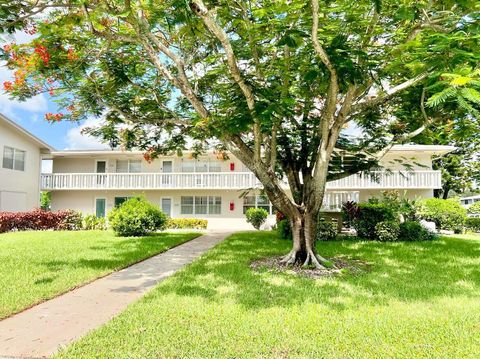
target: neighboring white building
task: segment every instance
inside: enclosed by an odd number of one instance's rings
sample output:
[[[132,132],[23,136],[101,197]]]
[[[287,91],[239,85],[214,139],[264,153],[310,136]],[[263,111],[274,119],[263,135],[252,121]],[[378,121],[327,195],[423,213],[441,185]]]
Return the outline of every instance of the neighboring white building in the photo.
[[[142,194],[149,200],[159,205],[163,211],[173,217],[186,217],[207,218],[211,224],[223,225],[227,220],[244,224],[244,211],[250,207],[261,207],[267,209],[273,216],[274,210],[268,200],[259,194],[261,186],[254,176],[239,160],[232,156],[228,159],[219,158],[211,152],[194,160],[189,154],[183,157],[173,156],[164,156],[149,163],[144,160],[141,152],[103,151],[92,150],[74,151],[53,151],[51,155],[53,160],[53,174],[41,174],[41,190],[52,191],[52,210],[73,209],[102,216],[127,198]],[[404,145],[406,146],[394,146],[381,162],[385,170],[375,174],[374,178],[368,175],[359,174],[328,183],[324,207],[324,211],[339,211],[343,202],[348,200],[363,201],[373,196],[378,196],[384,190],[398,190],[411,198],[420,197],[432,197],[434,188],[441,188],[441,172],[432,170],[432,156],[445,154],[455,149],[449,146]],[[411,171],[404,170],[406,162],[412,167]]]
[[[42,156],[49,153],[53,149],[48,145],[33,135],[11,120],[0,114],[0,149],[2,156],[2,160],[0,164],[0,211],[22,211],[31,210],[39,207],[40,187],[39,179],[41,170]]]
[[[475,196],[470,196],[461,198],[460,201],[461,205],[465,207],[466,208],[470,207],[473,204],[480,201],[480,195],[473,195]]]

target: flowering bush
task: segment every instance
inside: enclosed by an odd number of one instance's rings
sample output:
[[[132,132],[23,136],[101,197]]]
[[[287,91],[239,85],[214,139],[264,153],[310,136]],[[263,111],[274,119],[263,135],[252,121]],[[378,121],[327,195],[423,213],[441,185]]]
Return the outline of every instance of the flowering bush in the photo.
[[[208,224],[208,221],[204,219],[190,218],[168,218],[166,222],[166,228],[169,229],[206,229]]]
[[[6,232],[14,230],[20,231],[29,230],[79,230],[82,226],[82,217],[81,213],[71,210],[65,210],[52,212],[39,209],[27,212],[0,212],[0,233]]]

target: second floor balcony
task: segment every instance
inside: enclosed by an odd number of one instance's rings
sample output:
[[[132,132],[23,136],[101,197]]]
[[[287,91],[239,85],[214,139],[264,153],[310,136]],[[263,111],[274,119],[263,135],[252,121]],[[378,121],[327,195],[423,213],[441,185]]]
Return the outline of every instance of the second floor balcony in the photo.
[[[167,189],[243,189],[260,188],[261,184],[251,172],[224,172],[183,173],[54,173],[41,175],[41,190],[144,190]],[[341,179],[329,182],[327,186],[327,190],[376,189],[432,189],[441,187],[441,171],[424,171],[403,172],[397,171],[389,172],[385,171],[373,172],[366,174],[357,174]]]

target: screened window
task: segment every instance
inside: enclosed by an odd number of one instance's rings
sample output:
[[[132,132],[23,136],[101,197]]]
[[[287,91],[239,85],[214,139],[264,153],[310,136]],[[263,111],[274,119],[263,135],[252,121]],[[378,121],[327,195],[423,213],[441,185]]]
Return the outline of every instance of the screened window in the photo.
[[[117,160],[116,163],[116,172],[119,173],[140,173],[141,171],[141,160]]]
[[[194,213],[193,208],[194,210],[194,197],[190,196],[186,197],[181,196],[181,214],[192,214]]]
[[[246,196],[244,197],[243,210],[244,215],[248,209],[251,208],[262,208],[266,210],[271,215],[273,211],[272,206],[270,202],[266,196],[260,195],[258,196]]]
[[[128,160],[117,160],[116,163],[116,172],[119,173],[127,173],[128,171]]]
[[[221,214],[221,197],[219,196],[210,196],[209,199],[208,206],[209,214]]]
[[[124,203],[126,201],[132,197],[115,197],[114,199],[114,203],[115,207],[117,207]]]
[[[26,152],[21,150],[5,146],[3,156],[3,168],[16,170],[21,171],[25,171],[25,156]]]
[[[182,172],[195,172],[195,161],[193,160],[183,160],[181,166],[181,168]]]
[[[261,208],[265,209],[269,214],[270,212],[270,203],[268,197],[264,196],[257,196],[257,208]]]
[[[255,196],[246,196],[244,197],[243,206],[243,213],[245,214],[248,209],[251,208],[255,208],[256,206],[255,200]]]
[[[186,160],[182,160],[181,169],[182,172],[188,172],[192,173],[195,172],[199,173],[212,172],[221,172],[221,162],[217,161],[201,160],[190,160],[184,159]]]
[[[195,214],[207,214],[208,201],[208,197],[206,196],[196,196],[194,206],[195,204]]]
[[[198,172],[208,172],[208,161],[203,160],[199,160],[196,162],[196,166],[195,171]]]
[[[213,161],[209,162],[209,172],[221,172],[221,162],[217,161]]]
[[[181,214],[198,214],[202,215],[207,214],[221,214],[221,196],[181,196]]]
[[[141,171],[141,160],[130,160],[129,163],[129,172],[132,173],[140,173]]]

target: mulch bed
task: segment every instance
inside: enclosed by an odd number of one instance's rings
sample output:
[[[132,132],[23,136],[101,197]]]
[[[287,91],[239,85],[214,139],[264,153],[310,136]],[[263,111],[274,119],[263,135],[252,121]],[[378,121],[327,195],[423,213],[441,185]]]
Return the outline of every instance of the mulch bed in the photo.
[[[369,271],[370,265],[367,263],[356,259],[336,258],[328,258],[328,260],[332,262],[334,266],[333,268],[318,269],[310,267],[303,267],[300,263],[293,266],[286,266],[281,263],[282,256],[277,256],[275,257],[271,257],[259,259],[254,261],[250,264],[250,268],[257,272],[270,271],[268,272],[284,273],[316,279],[320,278],[331,277],[336,275],[349,274],[358,275]]]

